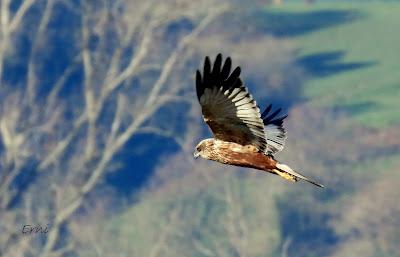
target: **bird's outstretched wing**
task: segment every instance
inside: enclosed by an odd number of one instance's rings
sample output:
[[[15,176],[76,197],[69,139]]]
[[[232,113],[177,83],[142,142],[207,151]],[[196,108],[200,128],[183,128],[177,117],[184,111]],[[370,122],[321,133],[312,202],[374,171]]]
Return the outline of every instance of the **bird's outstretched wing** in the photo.
[[[277,118],[277,117],[281,110],[280,108],[272,113],[270,113],[272,107],[271,103],[264,111],[261,116],[262,119],[265,126],[266,137],[267,141],[267,145],[266,153],[272,155],[282,150],[284,147],[285,142],[287,137],[285,129],[283,125],[283,121],[287,116],[287,115]]]
[[[202,75],[198,70],[196,76],[196,91],[201,106],[204,119],[211,129],[216,139],[237,143],[243,145],[252,145],[256,147],[258,151],[263,152],[267,151],[267,140],[265,136],[264,124],[259,109],[256,104],[256,102],[243,84],[240,78],[240,67],[235,68],[231,74],[231,59],[228,57],[222,67],[222,55],[218,54],[212,68],[209,57],[205,57],[204,70]]]

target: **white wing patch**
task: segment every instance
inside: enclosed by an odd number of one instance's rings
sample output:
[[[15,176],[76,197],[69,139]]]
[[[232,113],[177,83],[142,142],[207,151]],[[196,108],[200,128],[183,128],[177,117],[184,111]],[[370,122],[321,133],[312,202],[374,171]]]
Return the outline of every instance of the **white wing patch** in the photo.
[[[265,126],[265,129],[268,147],[267,145],[267,153],[272,154],[280,151],[283,150],[284,146],[287,136],[286,136],[284,128],[273,124],[269,124]]]

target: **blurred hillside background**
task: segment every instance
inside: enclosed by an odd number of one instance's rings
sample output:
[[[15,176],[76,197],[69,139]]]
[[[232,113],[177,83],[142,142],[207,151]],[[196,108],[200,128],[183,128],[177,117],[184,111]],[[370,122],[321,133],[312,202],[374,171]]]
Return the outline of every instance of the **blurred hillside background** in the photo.
[[[400,54],[400,1],[285,1],[175,0],[153,1],[114,0],[0,0],[0,256],[49,256],[210,257],[329,257],[361,256],[366,257],[400,257],[400,252]],[[286,148],[277,158],[325,185],[323,190],[301,182],[293,184],[276,176],[202,160],[193,161],[192,152],[198,140],[212,135],[203,121],[195,93],[194,74],[208,54],[213,60],[218,52],[232,57],[234,65],[241,65],[244,80],[262,109],[270,103],[289,114],[286,123],[288,138]],[[49,228],[47,234],[22,234],[22,227],[27,224]]]

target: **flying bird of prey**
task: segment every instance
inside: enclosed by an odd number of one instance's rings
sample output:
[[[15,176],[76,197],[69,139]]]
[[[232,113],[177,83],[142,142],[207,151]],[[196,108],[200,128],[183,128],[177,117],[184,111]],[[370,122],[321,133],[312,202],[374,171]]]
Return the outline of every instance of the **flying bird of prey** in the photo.
[[[196,75],[196,90],[198,99],[201,106],[204,120],[213,132],[214,138],[204,139],[195,147],[194,158],[200,157],[226,164],[257,169],[275,174],[292,181],[304,180],[322,188],[324,186],[298,173],[285,164],[280,163],[274,158],[274,154],[283,150],[286,138],[286,132],[283,126],[283,120],[288,116],[277,117],[281,109],[271,112],[272,105],[268,106],[261,115],[255,100],[244,85],[240,77],[241,69],[237,66],[231,73],[232,59],[228,57],[222,66],[222,55],[218,54],[212,67],[209,57],[205,58],[203,75],[198,69]]]

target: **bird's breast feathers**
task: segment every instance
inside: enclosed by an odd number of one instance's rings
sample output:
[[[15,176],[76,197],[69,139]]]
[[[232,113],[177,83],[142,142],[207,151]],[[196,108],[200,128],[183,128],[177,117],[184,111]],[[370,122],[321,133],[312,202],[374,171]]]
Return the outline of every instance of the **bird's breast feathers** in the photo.
[[[255,146],[251,145],[241,145],[236,143],[223,141],[219,140],[215,140],[212,151],[213,153],[213,160],[223,163],[237,166],[248,167],[264,170],[274,166],[277,162],[271,158],[263,153],[259,152]]]

